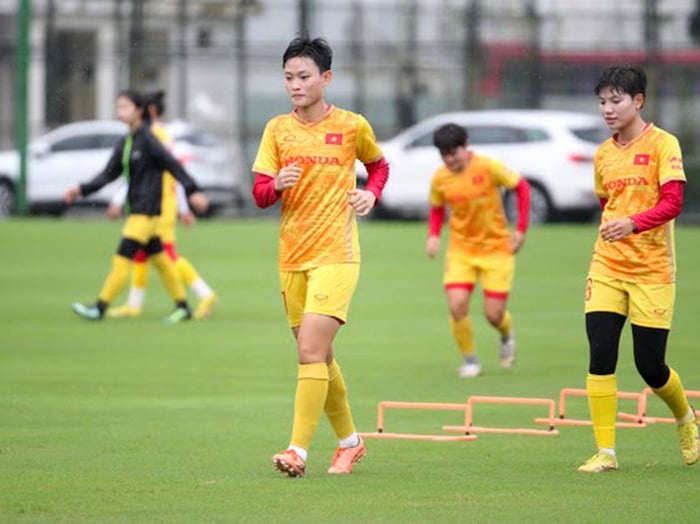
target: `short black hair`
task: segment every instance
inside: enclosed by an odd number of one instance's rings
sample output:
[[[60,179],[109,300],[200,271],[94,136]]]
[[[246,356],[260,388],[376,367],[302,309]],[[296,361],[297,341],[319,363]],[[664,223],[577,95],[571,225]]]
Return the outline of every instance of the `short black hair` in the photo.
[[[646,90],[647,80],[646,75],[643,69],[627,65],[625,66],[615,66],[609,67],[602,71],[600,78],[594,90],[595,94],[599,95],[604,88],[609,88],[619,92],[628,94],[632,97],[638,94],[642,94],[646,98]]]
[[[165,111],[165,102],[164,104],[165,90],[158,90],[150,92],[144,94],[144,102],[146,107],[154,106],[158,117],[162,116]]]
[[[312,39],[307,35],[302,35],[292,40],[289,44],[283,56],[283,68],[289,59],[297,57],[304,57],[312,59],[318,67],[321,73],[323,73],[331,69],[333,52],[325,38],[318,38]]]
[[[433,144],[441,151],[451,151],[460,146],[465,146],[468,141],[468,132],[464,127],[454,123],[447,123],[436,129],[433,136]]]

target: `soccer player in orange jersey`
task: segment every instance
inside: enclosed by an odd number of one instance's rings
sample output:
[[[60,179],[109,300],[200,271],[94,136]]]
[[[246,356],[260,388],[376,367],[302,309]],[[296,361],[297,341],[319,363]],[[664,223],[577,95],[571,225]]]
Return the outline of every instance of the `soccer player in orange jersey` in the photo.
[[[434,144],[439,150],[444,163],[433,176],[430,191],[429,233],[426,249],[428,257],[435,258],[440,250],[440,234],[447,206],[450,210],[449,226],[450,238],[445,261],[444,284],[450,315],[450,327],[464,360],[459,372],[461,377],[475,377],[481,374],[482,369],[474,348],[473,335],[469,306],[475,284],[480,280],[484,291],[484,310],[487,321],[500,332],[500,363],[503,368],[511,368],[515,360],[515,340],[511,323],[511,316],[506,307],[514,271],[514,254],[522,248],[529,220],[529,184],[525,179],[499,161],[479,155],[469,149],[468,134],[466,128],[450,122],[434,132]],[[515,190],[518,198],[519,218],[515,231],[511,234],[508,229],[501,196],[501,187]]]
[[[591,417],[598,452],[578,469],[587,473],[616,470],[618,465],[615,453],[615,424],[617,409],[616,369],[620,336],[625,320],[629,317],[632,329],[634,360],[640,376],[668,406],[676,419],[683,459],[690,466],[699,460],[700,447],[695,416],[688,402],[679,376],[665,361],[666,346],[673,313],[675,289],[674,220],[681,212],[685,178],[680,147],[675,136],[643,120],[640,114],[645,102],[646,76],[641,69],[630,67],[610,67],[603,72],[595,89],[601,114],[614,134],[597,149],[594,159],[596,192],[601,201],[602,217],[587,280],[585,299],[586,328],[590,349],[589,371],[586,383]]]
[[[356,216],[366,216],[376,204],[388,177],[388,168],[370,126],[364,117],[326,103],[323,90],[331,81],[332,50],[324,39],[312,39],[304,36],[291,41],[283,56],[284,83],[294,108],[291,113],[275,117],[267,123],[253,168],[255,179],[253,190],[256,205],[265,208],[282,199],[279,251],[279,272],[282,295],[289,325],[296,339],[299,365],[291,440],[287,449],[273,456],[273,463],[278,470],[292,478],[305,475],[308,449],[321,415],[324,411],[340,441],[328,471],[331,475],[350,473],[355,463],[366,455],[365,444],[355,429],[348,401],[345,381],[334,356],[333,340],[340,326],[345,323],[351,299],[359,277],[360,253]],[[356,189],[355,159],[364,162],[370,176],[365,190]]]

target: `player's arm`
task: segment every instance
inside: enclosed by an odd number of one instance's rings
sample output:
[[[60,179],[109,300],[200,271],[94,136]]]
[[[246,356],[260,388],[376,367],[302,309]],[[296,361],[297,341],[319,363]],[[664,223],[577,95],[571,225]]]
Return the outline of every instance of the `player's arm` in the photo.
[[[440,250],[440,237],[446,214],[446,210],[444,197],[438,188],[435,177],[431,180],[430,197],[429,195],[430,205],[428,219],[428,237],[426,245],[426,254],[431,258],[436,257]]]
[[[523,246],[525,239],[525,235],[529,226],[530,210],[530,185],[526,179],[518,173],[508,168],[502,163],[498,161],[493,161],[491,165],[491,173],[494,179],[497,184],[515,192],[517,200],[518,214],[518,218],[515,230],[511,234],[510,243],[512,252],[517,253]]]
[[[123,138],[115,148],[107,164],[101,173],[88,182],[71,187],[65,192],[64,197],[65,203],[70,204],[80,197],[84,197],[97,191],[114,180],[121,175],[123,169],[122,162],[122,156],[124,144]]]
[[[190,208],[184,188],[181,183],[176,183],[175,191],[177,208],[179,216],[185,226],[190,226],[195,223],[196,219]]]
[[[107,217],[114,219],[121,217],[122,210],[127,198],[129,188],[128,184],[125,180],[119,186],[108,206],[107,213]]]
[[[357,216],[366,216],[378,204],[383,190],[389,178],[389,165],[383,156],[371,126],[364,117],[359,116],[358,129],[356,141],[356,156],[364,164],[368,174],[367,184],[364,189],[356,189],[348,192],[350,205],[354,208]]]

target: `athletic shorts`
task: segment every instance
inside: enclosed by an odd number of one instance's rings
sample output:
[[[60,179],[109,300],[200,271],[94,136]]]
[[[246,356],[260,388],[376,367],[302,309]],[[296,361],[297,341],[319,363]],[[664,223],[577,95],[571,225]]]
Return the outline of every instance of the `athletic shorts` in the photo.
[[[359,279],[360,263],[342,263],[326,265],[304,271],[280,271],[280,278],[281,290],[289,326],[295,328],[300,326],[304,313],[312,313],[330,316],[336,318],[342,323],[346,323],[350,303]]]
[[[643,284],[625,281],[601,275],[590,274],[587,279],[585,298],[585,312],[613,312],[629,317],[632,324],[644,327],[667,329],[671,328],[675,296],[675,284]]]
[[[151,238],[158,237],[159,223],[161,219],[157,216],[153,216],[138,214],[132,214],[127,217],[123,228],[122,237],[134,240],[145,246]]]
[[[176,224],[176,220],[171,217],[166,218],[161,215],[157,233],[164,245],[165,244],[175,244],[176,240],[175,232]]]
[[[502,296],[506,299],[511,287],[514,273],[515,257],[510,254],[504,254],[481,256],[476,256],[448,252],[445,259],[445,269],[443,281],[445,288],[465,286],[471,290],[476,283],[480,282],[486,295]]]

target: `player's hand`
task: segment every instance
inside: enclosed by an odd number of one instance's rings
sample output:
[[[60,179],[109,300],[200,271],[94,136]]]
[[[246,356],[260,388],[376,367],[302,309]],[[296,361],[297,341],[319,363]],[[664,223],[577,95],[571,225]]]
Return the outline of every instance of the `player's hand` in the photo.
[[[600,226],[599,232],[603,240],[607,242],[614,242],[622,239],[632,233],[634,227],[634,223],[631,218],[627,217],[622,218],[613,219]]]
[[[64,194],[63,200],[67,204],[71,204],[81,196],[80,186],[75,186],[68,189]]]
[[[205,214],[209,207],[209,203],[207,197],[201,192],[194,192],[189,196],[188,200],[191,207],[196,211],[201,214]]]
[[[114,204],[109,204],[106,213],[109,219],[117,219],[121,217],[122,209],[122,207],[118,205]]]
[[[368,215],[373,208],[377,200],[375,195],[370,191],[358,189],[346,191],[349,197],[349,205],[353,207],[357,215],[362,217]]]
[[[194,214],[190,212],[182,212],[184,213],[180,213],[180,219],[185,226],[188,227],[192,226],[196,221],[196,218]]]
[[[435,258],[438,254],[440,250],[440,237],[436,236],[429,236],[427,241],[426,248],[426,253],[429,258]]]
[[[295,163],[289,165],[282,168],[275,179],[274,187],[276,191],[281,191],[293,187],[297,184],[302,173],[302,168]]]
[[[512,232],[510,239],[510,243],[511,249],[513,254],[517,253],[522,247],[524,245],[525,237],[524,233],[518,230]]]

